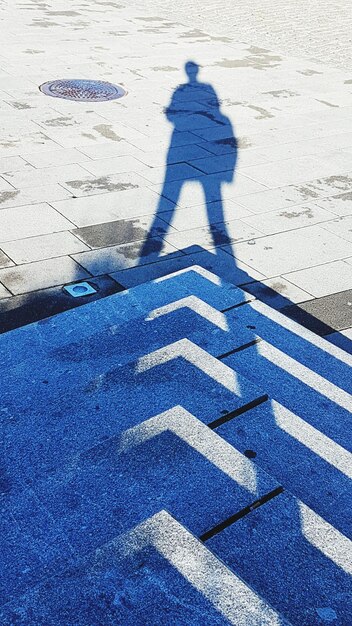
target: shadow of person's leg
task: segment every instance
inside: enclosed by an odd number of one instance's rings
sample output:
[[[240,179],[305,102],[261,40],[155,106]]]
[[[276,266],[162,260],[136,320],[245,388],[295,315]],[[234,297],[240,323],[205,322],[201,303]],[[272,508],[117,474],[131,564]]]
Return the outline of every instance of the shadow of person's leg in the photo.
[[[165,178],[155,213],[154,218],[143,246],[141,253],[141,257],[148,255],[152,252],[154,254],[159,255],[163,247],[163,242],[169,230],[172,219],[181,191],[182,185],[184,181],[172,181],[168,180],[168,172],[166,172]]]
[[[203,185],[210,232],[215,246],[226,245],[231,243],[231,242],[224,219],[223,203],[221,193],[221,181],[214,180],[214,178],[209,179],[206,175],[202,181]]]

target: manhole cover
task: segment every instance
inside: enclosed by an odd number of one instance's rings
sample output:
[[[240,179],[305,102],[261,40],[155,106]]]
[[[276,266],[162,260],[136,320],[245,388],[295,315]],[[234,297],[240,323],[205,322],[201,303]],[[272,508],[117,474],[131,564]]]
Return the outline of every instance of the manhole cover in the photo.
[[[46,95],[71,100],[89,102],[106,101],[120,98],[126,94],[126,91],[119,86],[104,81],[80,79],[62,80],[50,81],[43,84],[38,88]]]

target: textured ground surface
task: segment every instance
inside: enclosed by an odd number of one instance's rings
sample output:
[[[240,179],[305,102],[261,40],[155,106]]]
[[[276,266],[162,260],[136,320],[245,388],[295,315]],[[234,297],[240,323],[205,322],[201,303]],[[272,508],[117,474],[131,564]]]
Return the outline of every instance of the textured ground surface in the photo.
[[[351,357],[342,350],[199,266],[0,335],[1,415],[2,460],[0,474],[0,626],[270,626],[321,626],[330,622],[338,626],[350,626],[352,557],[350,504],[351,498]]]
[[[320,319],[319,333],[337,330],[350,336],[352,287],[352,76],[348,68],[350,20],[347,3],[311,3],[303,10],[301,3],[252,5],[246,12],[244,3],[200,5],[137,4],[99,1],[28,3],[0,3],[3,37],[0,59],[0,322],[2,331],[32,319],[72,306],[72,298],[61,290],[63,284],[93,277],[100,296],[197,262],[280,308],[301,305],[296,317]],[[127,97],[112,102],[80,103],[44,96],[37,87],[52,78],[97,78],[123,84],[128,91]],[[183,68],[190,58],[200,67],[198,77],[187,77]]]
[[[157,12],[169,17],[173,16],[198,28],[230,35],[240,41],[250,42],[285,54],[315,59],[333,66],[352,70],[352,12],[350,0],[292,0],[288,3],[284,0],[199,0],[173,2],[172,0],[153,0],[147,4]],[[135,6],[134,0],[131,4]]]

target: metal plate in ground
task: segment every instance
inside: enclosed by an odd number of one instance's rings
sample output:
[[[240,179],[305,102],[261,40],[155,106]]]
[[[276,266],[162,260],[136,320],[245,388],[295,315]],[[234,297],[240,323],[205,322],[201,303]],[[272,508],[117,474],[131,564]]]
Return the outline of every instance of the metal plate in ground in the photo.
[[[98,80],[76,79],[63,79],[44,83],[39,88],[45,95],[75,101],[92,102],[107,101],[120,98],[126,94],[126,91],[121,87],[108,82]]]

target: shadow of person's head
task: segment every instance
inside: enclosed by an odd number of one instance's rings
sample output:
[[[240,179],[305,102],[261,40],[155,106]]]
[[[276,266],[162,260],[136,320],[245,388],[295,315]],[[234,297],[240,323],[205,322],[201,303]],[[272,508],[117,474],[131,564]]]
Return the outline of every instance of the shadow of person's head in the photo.
[[[185,71],[190,83],[194,83],[197,82],[197,78],[199,71],[199,65],[193,61],[187,61],[185,65]]]

